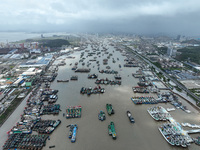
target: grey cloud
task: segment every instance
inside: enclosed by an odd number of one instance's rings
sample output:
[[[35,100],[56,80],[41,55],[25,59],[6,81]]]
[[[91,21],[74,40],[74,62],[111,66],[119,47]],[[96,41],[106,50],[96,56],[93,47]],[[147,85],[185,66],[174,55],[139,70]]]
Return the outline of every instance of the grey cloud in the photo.
[[[40,30],[40,31],[44,30],[49,31],[53,30],[62,31],[98,32],[119,32],[142,33],[157,33],[162,32],[176,34],[199,34],[199,29],[200,21],[198,20],[200,12],[200,0],[125,0],[41,0],[29,0],[31,1],[23,0],[1,0],[0,11],[0,31],[11,30]]]

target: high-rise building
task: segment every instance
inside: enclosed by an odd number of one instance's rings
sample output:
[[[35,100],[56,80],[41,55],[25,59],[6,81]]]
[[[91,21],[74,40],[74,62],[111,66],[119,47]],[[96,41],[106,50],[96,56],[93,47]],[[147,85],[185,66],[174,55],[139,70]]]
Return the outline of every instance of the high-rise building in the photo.
[[[176,56],[176,54],[177,50],[172,48],[173,47],[168,47],[167,52],[167,54],[169,57]]]
[[[170,47],[168,47],[167,51],[167,55],[171,57],[173,52],[173,49]]]

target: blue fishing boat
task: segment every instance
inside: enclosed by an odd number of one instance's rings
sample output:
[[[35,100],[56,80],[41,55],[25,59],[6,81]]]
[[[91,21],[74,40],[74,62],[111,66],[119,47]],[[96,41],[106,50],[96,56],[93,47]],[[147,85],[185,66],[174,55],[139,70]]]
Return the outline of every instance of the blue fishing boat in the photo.
[[[73,130],[72,139],[71,137],[71,141],[73,144],[76,140],[77,127],[77,125],[75,123]]]

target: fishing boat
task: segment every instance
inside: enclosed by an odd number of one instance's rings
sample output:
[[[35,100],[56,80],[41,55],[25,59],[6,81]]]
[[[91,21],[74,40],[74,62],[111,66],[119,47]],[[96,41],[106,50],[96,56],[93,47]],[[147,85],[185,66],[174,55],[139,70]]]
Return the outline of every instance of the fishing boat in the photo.
[[[53,125],[54,128],[56,128],[61,122],[62,121],[58,119]]]
[[[55,145],[51,145],[53,146],[49,146],[49,148],[55,148]]]
[[[132,87],[134,93],[149,93],[149,91],[146,87],[136,86],[137,87]]]
[[[106,108],[109,115],[114,114],[114,108],[113,110],[112,104],[106,104]]]
[[[121,76],[119,75],[115,75],[114,78],[118,80],[121,80]]]
[[[132,116],[131,112],[129,111],[127,111],[127,115],[131,123],[135,123],[135,121],[133,117]]]
[[[78,76],[71,76],[70,80],[78,80]]]
[[[77,66],[72,67],[72,70],[76,70],[77,68]]]
[[[73,124],[66,127],[70,127],[68,136],[70,140],[72,137],[74,125]]]
[[[69,82],[69,80],[57,80],[57,82]]]
[[[106,119],[105,112],[101,111],[100,112],[98,115],[98,119],[102,121],[104,121]]]
[[[111,121],[109,126],[108,124],[108,134],[112,136],[113,139],[116,139],[117,138],[115,129],[114,122]]]
[[[184,131],[182,129],[179,123],[178,122],[174,122],[173,118],[172,120],[173,120],[172,122],[174,123],[168,123],[164,124],[159,127],[158,128],[161,133],[165,139],[170,145],[177,146],[181,146],[185,148],[186,147],[190,145],[190,142],[194,142],[193,141],[189,135]]]
[[[78,127],[75,123],[73,130],[71,141],[73,144],[76,140],[76,136]]]
[[[96,74],[89,74],[88,77],[88,79],[95,79],[99,76]]]

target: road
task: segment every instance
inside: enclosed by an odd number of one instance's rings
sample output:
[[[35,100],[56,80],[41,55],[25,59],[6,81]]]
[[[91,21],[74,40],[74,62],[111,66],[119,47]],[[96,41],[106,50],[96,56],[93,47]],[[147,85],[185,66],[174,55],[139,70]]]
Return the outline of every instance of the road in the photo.
[[[180,89],[184,90],[188,95],[190,95],[195,98],[200,102],[200,98],[193,93],[184,86],[182,85],[178,82],[176,81],[178,80],[176,80],[171,77],[166,73],[159,68],[153,64],[148,60],[139,54],[134,52],[135,55],[139,57],[151,66],[153,66],[153,67],[164,75],[177,85]]]

